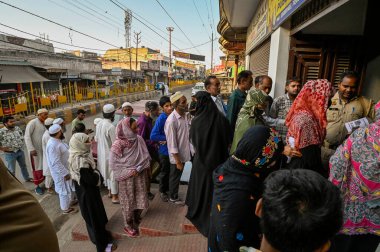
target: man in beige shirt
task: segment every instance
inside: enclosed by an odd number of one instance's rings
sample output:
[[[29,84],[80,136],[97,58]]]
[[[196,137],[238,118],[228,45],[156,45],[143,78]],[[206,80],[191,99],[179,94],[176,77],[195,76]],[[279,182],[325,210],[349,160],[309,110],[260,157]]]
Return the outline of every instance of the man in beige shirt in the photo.
[[[356,72],[348,71],[341,74],[341,81],[338,87],[338,92],[332,97],[330,106],[327,111],[327,123],[325,143],[322,149],[322,159],[327,168],[329,159],[336,149],[348,136],[348,132],[345,127],[345,123],[363,118],[367,118],[369,122],[372,122],[375,117],[374,105],[373,101],[357,94],[360,77]]]

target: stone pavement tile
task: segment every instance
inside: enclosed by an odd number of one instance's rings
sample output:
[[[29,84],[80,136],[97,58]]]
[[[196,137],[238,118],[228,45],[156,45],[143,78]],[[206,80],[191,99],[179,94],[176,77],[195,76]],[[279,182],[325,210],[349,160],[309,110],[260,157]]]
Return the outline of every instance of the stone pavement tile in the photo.
[[[163,202],[157,193],[154,199],[150,204],[149,208],[140,225],[140,231],[143,236],[160,236],[175,235],[182,234],[182,226],[185,220],[185,215],[187,211],[185,206],[181,206],[175,205],[169,202]],[[185,199],[186,192],[187,190],[187,186],[180,186],[179,195],[181,199]]]
[[[177,251],[186,252],[196,252],[207,251],[207,239],[199,234],[190,234],[188,235],[169,236],[161,237],[149,237],[131,238],[119,241],[118,244],[117,252],[179,252]],[[95,246],[89,241],[72,241],[61,248],[61,252],[71,252],[75,251],[86,252],[92,252],[95,250]]]

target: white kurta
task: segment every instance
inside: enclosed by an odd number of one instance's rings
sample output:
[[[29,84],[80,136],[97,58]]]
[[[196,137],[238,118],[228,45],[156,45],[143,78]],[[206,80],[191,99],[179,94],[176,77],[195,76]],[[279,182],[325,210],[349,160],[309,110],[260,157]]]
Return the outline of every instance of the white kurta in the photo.
[[[35,167],[36,170],[42,170],[43,168],[43,155],[42,140],[42,136],[46,130],[46,129],[43,122],[42,122],[37,118],[35,118],[28,123],[26,127],[25,134],[25,138],[24,136],[26,146],[28,151],[27,155],[29,156],[29,153],[34,150],[38,151],[37,152],[37,157],[34,157]]]
[[[47,160],[48,165],[55,184],[55,190],[58,194],[67,195],[71,195],[71,191],[74,191],[74,187],[71,179],[66,181],[63,179],[66,175],[70,174],[68,161],[69,157],[69,149],[67,145],[60,140],[51,137],[48,141],[46,148]]]
[[[110,181],[114,181],[112,171],[109,166],[109,159],[110,151],[112,144],[115,140],[115,127],[109,119],[104,119],[96,125],[96,131],[95,140],[97,143],[97,166],[101,173],[104,179],[104,183],[109,189]]]
[[[45,130],[45,131],[42,137],[42,141],[43,155],[43,175],[46,176],[51,176],[50,170],[47,163],[46,151],[46,147],[49,139],[50,139],[50,135],[48,131],[49,130]]]

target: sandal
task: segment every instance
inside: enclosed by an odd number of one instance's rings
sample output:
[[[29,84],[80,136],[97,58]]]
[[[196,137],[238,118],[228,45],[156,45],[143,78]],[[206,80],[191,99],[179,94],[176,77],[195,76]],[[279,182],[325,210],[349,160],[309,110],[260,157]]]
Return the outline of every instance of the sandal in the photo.
[[[74,208],[70,208],[62,212],[64,215],[69,214],[73,214],[78,212],[78,210]]]
[[[117,248],[117,244],[115,243],[109,243],[106,248],[105,251],[106,252],[111,252],[116,250]]]
[[[131,238],[135,238],[139,236],[138,235],[135,229],[134,231],[133,229],[131,230],[125,227],[123,228],[125,229],[123,229],[127,236]]]

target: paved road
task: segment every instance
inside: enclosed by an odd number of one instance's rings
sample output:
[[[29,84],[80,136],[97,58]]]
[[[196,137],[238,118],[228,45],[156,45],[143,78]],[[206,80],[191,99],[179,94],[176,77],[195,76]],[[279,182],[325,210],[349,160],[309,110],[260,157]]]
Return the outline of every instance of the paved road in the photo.
[[[62,215],[59,205],[59,200],[58,195],[45,194],[41,196],[34,193],[34,184],[24,182],[25,187],[33,193],[38,200],[52,222],[57,232],[57,235],[59,239],[60,246],[71,240],[71,230],[74,225],[82,218],[80,214],[70,215]],[[85,123],[88,128],[94,129],[93,120],[98,117],[102,117],[101,113],[96,115],[85,118]],[[187,164],[184,171],[182,180],[188,181],[190,174],[191,168],[191,164]],[[67,141],[71,138],[71,124],[67,124],[66,127],[67,129],[65,134]],[[191,88],[182,91],[190,101],[191,95]],[[22,177],[20,173],[19,167],[17,165],[16,172],[16,177],[21,181],[23,181]],[[156,189],[157,185],[153,185],[151,189]],[[161,97],[158,96],[153,99],[157,100]],[[30,175],[31,175],[31,168],[28,166]],[[3,156],[0,157],[3,159]]]

